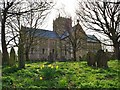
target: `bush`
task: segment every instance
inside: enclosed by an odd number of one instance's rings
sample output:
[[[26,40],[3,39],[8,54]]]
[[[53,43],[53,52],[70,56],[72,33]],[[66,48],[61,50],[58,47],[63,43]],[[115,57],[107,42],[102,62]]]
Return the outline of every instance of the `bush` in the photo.
[[[56,70],[56,68],[52,65],[50,64],[45,66],[44,64],[42,67],[39,67],[42,69],[40,70],[43,78],[47,80],[52,79],[54,77]]]
[[[3,75],[6,74],[10,74],[18,71],[19,70],[17,66],[11,66],[13,67],[6,66],[5,69],[4,67],[2,71]]]
[[[2,83],[6,84],[7,85],[12,85],[13,83],[13,79],[9,76],[5,77],[2,78]]]

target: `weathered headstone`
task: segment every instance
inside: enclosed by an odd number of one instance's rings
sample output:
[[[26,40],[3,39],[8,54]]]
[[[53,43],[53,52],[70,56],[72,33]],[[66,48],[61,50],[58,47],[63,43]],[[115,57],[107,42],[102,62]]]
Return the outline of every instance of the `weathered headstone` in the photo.
[[[108,60],[109,60],[108,56],[106,52],[104,52],[103,64],[103,68],[108,68]]]
[[[88,52],[87,55],[86,60],[87,58],[87,64],[90,66],[96,66],[95,61],[95,54],[92,52]]]
[[[104,68],[108,68],[108,63],[107,65],[108,59],[107,55],[103,50],[99,50],[96,55],[96,57],[97,67]]]
[[[16,60],[15,61],[16,57],[16,56],[14,48],[12,46],[10,53],[9,65],[12,66],[14,65]]]

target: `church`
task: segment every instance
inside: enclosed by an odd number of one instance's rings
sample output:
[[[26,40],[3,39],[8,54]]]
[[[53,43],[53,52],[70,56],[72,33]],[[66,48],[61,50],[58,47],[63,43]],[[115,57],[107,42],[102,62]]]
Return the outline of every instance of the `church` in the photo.
[[[59,16],[59,17],[54,20],[53,21],[53,31],[42,29],[27,28],[23,28],[26,29],[28,31],[34,31],[34,37],[38,40],[34,40],[34,45],[30,47],[29,55],[29,59],[32,60],[46,60],[61,61],[68,60],[72,59],[74,55],[73,56],[73,51],[74,41],[76,44],[76,48],[77,46],[76,52],[76,56],[77,60],[86,56],[89,51],[92,52],[97,52],[100,48],[101,50],[101,44],[99,40],[93,35],[87,35],[79,23],[79,21],[78,20],[76,25],[72,27],[72,22],[71,18],[67,18]],[[73,46],[72,44],[73,42]]]

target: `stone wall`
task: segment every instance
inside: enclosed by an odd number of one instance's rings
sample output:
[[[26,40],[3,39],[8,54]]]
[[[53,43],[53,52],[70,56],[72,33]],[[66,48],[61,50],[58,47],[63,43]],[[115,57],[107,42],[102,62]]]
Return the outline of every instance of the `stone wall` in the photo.
[[[57,48],[57,40],[55,39],[44,39],[40,40],[40,42],[31,48],[30,52],[29,53],[29,58],[32,60],[36,60],[47,59],[47,61],[49,57],[52,53],[52,55],[56,55],[57,51],[58,53]],[[54,58],[56,57],[54,56],[53,56]]]

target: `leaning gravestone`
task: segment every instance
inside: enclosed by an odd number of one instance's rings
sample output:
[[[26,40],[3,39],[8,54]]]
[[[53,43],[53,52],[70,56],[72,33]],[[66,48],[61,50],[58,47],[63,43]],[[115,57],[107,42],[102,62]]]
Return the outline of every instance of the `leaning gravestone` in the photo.
[[[88,52],[87,55],[86,60],[87,58],[87,64],[90,66],[96,66],[95,61],[95,56],[93,52]]]
[[[14,48],[12,46],[10,53],[9,65],[12,66],[14,65],[16,60],[15,61],[16,57],[16,56]]]
[[[107,65],[108,59],[107,54],[102,50],[98,50],[97,55],[96,53],[96,57],[97,67],[104,68],[108,68],[108,63]]]
[[[106,52],[104,52],[104,55],[102,56],[104,56],[102,64],[103,64],[103,68],[108,68],[108,60],[109,60],[108,56]]]

